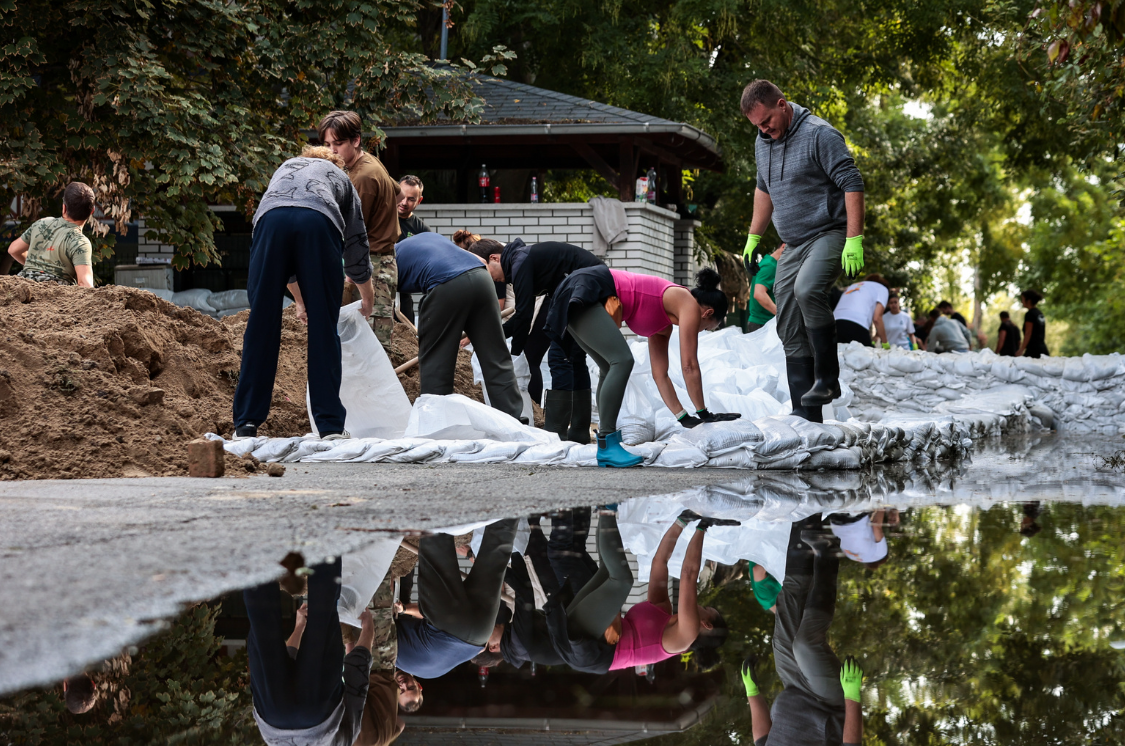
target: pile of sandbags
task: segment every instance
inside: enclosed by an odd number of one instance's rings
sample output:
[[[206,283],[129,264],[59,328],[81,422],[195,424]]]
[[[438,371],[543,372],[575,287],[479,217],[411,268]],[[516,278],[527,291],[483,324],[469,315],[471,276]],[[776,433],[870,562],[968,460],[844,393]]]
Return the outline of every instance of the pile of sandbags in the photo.
[[[1023,407],[1031,424],[1076,434],[1125,434],[1125,361],[1120,354],[1066,358],[1015,358],[998,356],[990,350],[967,353],[936,354],[916,351],[872,349],[853,343],[840,347],[841,376],[853,393],[849,408],[853,414],[867,420],[883,420],[897,413],[936,413],[971,414],[1004,413]]]

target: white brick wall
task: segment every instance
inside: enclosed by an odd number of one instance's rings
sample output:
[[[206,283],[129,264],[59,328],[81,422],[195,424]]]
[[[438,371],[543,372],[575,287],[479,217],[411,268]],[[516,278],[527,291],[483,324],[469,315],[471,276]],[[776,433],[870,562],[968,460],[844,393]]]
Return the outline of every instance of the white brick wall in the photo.
[[[421,205],[415,213],[434,230],[450,238],[456,230],[463,229],[506,243],[519,236],[528,244],[549,241],[562,241],[593,250],[593,209],[586,203],[493,204]],[[625,203],[625,210],[629,225],[629,239],[613,246],[605,258],[610,267],[660,276],[673,281],[682,282],[677,262],[678,251],[684,250],[690,262],[695,221],[680,221],[675,212],[644,203]],[[686,276],[690,276],[694,263],[684,264]],[[678,250],[677,235],[680,242],[689,248]]]
[[[159,243],[156,239],[147,237],[149,230],[146,226],[145,220],[142,218],[137,220],[138,230],[138,257],[148,257],[165,259],[170,260],[174,255],[175,251],[173,246]]]
[[[675,270],[674,282],[691,287],[694,283],[694,275],[699,269],[695,257],[695,247],[694,232],[701,224],[698,220],[676,220],[674,226],[674,256]]]

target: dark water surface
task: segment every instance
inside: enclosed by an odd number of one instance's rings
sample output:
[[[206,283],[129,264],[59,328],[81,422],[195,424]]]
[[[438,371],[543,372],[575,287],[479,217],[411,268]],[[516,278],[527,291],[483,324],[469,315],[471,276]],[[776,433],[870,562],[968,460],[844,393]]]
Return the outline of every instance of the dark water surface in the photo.
[[[458,562],[476,585],[437,595],[416,570],[392,584],[415,559],[388,544],[377,576],[363,581],[375,591],[374,665],[361,743],[387,743],[402,723],[401,744],[605,744],[650,741],[671,744],[752,744],[764,725],[753,721],[740,672],[747,657],[755,661],[755,679],[774,715],[768,743],[841,743],[848,715],[838,678],[839,660],[852,655],[865,672],[861,698],[862,744],[1125,744],[1125,453],[1120,439],[1069,440],[1055,436],[1020,436],[978,447],[972,460],[956,464],[892,465],[858,473],[731,473],[731,483],[605,505],[580,507],[478,528],[472,563],[435,537],[409,539],[446,563]],[[69,713],[59,686],[0,699],[0,744],[262,743],[251,709],[248,645],[255,596],[235,593],[186,610],[165,632],[102,667],[91,666],[98,701],[86,715]],[[678,613],[687,588],[675,577],[690,570],[695,521],[689,523],[667,561],[656,549],[683,510],[740,523],[707,530],[698,585],[699,604],[719,611],[723,621],[701,635],[708,643],[648,665],[605,671],[615,647],[582,634],[566,611],[590,579],[627,568],[632,585],[594,584],[625,613],[647,601],[666,599]],[[430,592],[431,623],[463,637],[492,592],[484,577],[507,563],[507,593],[522,622],[507,621],[509,641],[493,659],[459,663],[441,676],[420,677],[425,702],[415,713],[396,712],[395,658],[406,659],[402,616],[396,633],[390,606],[396,597],[407,604]],[[532,664],[519,659],[535,644],[550,652],[560,623],[591,671],[560,662]],[[281,638],[289,636],[306,595],[300,558],[292,558],[288,594],[279,591]],[[753,582],[755,564],[781,582],[773,611],[767,609],[769,582]],[[534,642],[515,655],[510,636],[518,624]],[[501,528],[515,535],[516,555],[493,546]],[[345,586],[355,576],[356,554],[342,558]],[[665,563],[673,580],[660,583]]]

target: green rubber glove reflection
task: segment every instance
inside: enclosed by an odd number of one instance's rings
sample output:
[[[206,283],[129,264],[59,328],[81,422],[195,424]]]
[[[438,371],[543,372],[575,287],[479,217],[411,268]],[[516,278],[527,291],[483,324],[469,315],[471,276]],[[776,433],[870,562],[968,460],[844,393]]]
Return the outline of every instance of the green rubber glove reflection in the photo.
[[[844,273],[852,278],[857,275],[863,270],[864,264],[863,249],[862,242],[864,236],[860,235],[846,239],[844,249],[842,255],[842,262]]]
[[[860,694],[863,676],[863,671],[853,656],[848,656],[843,663],[840,674],[840,679],[844,694],[845,699],[860,702]]]
[[[748,234],[743,254],[746,259],[750,260],[761,239],[761,235],[752,234]]]
[[[756,663],[756,659],[753,655],[745,659],[742,665],[741,671],[741,675],[748,698],[756,696],[760,694],[760,690],[754,678],[754,667]]]

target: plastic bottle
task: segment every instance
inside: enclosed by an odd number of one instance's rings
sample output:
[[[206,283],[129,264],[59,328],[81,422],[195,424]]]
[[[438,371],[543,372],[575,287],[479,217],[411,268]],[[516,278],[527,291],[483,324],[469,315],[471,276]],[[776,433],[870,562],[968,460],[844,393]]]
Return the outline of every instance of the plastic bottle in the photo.
[[[656,189],[657,185],[656,172],[654,167],[650,167],[647,173],[647,202],[654,205],[656,202]]]
[[[489,668],[485,666],[478,667],[478,681],[480,682],[481,688],[485,688],[486,686],[489,675]]]
[[[482,164],[481,170],[479,174],[478,180],[480,191],[480,203],[488,203],[490,200],[489,188],[490,184],[490,177],[486,165]]]
[[[645,201],[647,193],[647,177],[643,176],[636,179],[635,192],[635,202],[641,202]]]
[[[530,199],[531,203],[539,203],[539,195],[537,182],[537,178],[533,176],[531,180],[531,197]]]
[[[493,203],[501,203],[501,187],[497,186],[493,188]]]

